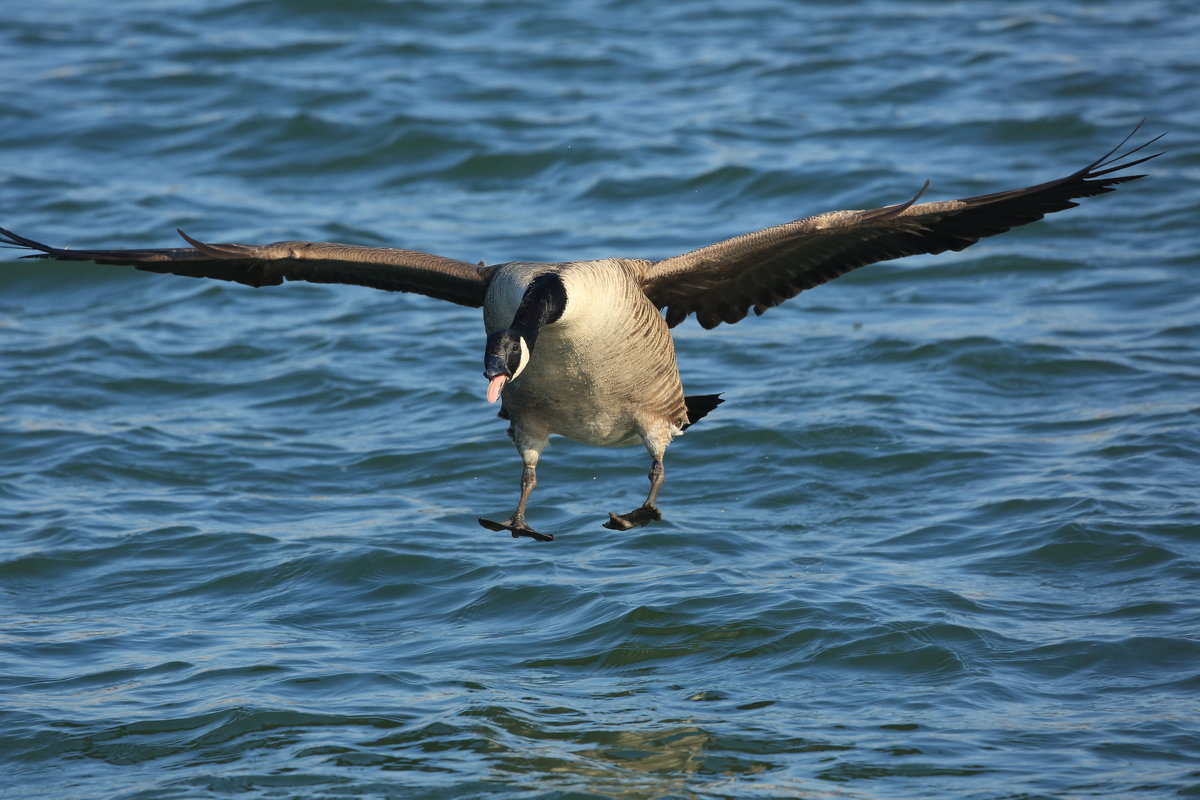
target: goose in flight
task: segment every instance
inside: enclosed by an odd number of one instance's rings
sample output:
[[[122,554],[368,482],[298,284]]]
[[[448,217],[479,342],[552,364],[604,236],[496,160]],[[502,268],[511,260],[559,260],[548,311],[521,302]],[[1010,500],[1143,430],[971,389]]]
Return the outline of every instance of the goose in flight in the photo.
[[[524,464],[516,510],[503,522],[480,518],[478,523],[489,529],[549,542],[554,536],[536,531],[526,522],[526,504],[535,485],[538,458],[553,433],[595,446],[645,445],[651,460],[649,493],[643,505],[626,514],[610,513],[605,527],[621,531],[662,518],[656,500],[664,479],[663,455],[671,439],[723,402],[717,395],[684,396],[669,329],[693,314],[705,330],[759,313],[861,266],[914,254],[960,251],[982,239],[1077,205],[1075,200],[1112,191],[1116,185],[1145,176],[1119,174],[1162,153],[1132,158],[1162,135],[1118,154],[1141,124],[1118,145],[1096,161],[1062,178],[1023,188],[949,201],[918,203],[929,183],[910,201],[868,210],[833,211],[748,233],[662,260],[618,258],[550,263],[516,262],[485,266],[416,251],[319,242],[283,241],[265,245],[209,244],[178,232],[189,246],[163,249],[60,249],[0,229],[0,244],[41,252],[28,257],[133,266],[144,271],[225,280],[258,287],[294,280],[361,285],[389,291],[413,292],[465,306],[482,307],[487,336],[483,361],[489,402],[501,401],[499,416],[510,422],[509,433]]]

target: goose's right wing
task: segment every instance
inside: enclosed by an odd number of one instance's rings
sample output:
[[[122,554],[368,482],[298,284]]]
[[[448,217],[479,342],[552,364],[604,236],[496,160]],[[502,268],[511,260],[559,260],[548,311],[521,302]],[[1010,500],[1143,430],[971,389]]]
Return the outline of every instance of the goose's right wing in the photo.
[[[321,242],[287,241],[264,245],[206,244],[178,232],[192,247],[180,248],[112,250],[80,250],[55,248],[0,228],[0,243],[41,252],[33,257],[133,266],[146,271],[233,281],[251,286],[279,285],[286,280],[360,285],[390,291],[412,292],[476,308],[483,305],[490,270],[462,261],[416,251]]]

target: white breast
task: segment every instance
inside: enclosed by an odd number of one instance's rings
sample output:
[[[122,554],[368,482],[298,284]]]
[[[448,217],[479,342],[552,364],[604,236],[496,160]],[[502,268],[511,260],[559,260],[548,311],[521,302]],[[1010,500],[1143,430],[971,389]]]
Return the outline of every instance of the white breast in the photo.
[[[485,322],[489,332],[508,327],[530,279],[553,268],[559,270],[568,297],[561,319],[541,328],[528,366],[521,376],[507,385],[502,396],[515,425],[540,428],[593,445],[614,446],[637,443],[651,429],[668,438],[686,419],[672,341],[663,319],[638,286],[627,268],[618,261],[607,260],[554,265],[505,265],[492,281],[485,308]]]

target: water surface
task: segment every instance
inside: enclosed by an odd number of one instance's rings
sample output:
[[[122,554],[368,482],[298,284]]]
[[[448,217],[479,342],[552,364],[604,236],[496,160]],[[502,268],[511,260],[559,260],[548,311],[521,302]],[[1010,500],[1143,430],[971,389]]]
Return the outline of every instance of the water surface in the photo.
[[[1197,209],[1200,20],[1190,2],[758,3],[261,1],[51,0],[8,9],[0,35],[0,225],[64,246],[174,246],[174,227],[212,241],[333,240],[414,248],[474,261],[663,256],[815,212],[903,201],[928,178],[936,200],[1054,179],[1102,154],[1144,117],[1170,148],[1145,180],[964,252],[866,268],[735,327],[676,329],[684,380],[692,393],[724,392],[727,402],[669,449],[662,524],[617,534],[599,524],[642,501],[647,464],[640,448],[606,451],[558,440],[544,456],[530,522],[558,536],[549,546],[485,532],[474,520],[511,511],[520,464],[483,394],[479,312],[360,288],[295,284],[263,290],[86,265],[18,262],[12,251],[0,270],[0,754],[7,798],[138,798],[1152,798],[1199,795],[1200,345]]]

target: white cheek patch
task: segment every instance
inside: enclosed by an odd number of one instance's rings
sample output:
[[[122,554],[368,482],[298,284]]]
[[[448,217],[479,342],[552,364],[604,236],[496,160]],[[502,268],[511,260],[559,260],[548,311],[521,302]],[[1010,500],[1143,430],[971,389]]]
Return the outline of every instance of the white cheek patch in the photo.
[[[518,365],[512,376],[512,379],[517,378],[525,368],[529,361],[531,353],[527,343],[524,337],[519,337],[520,356],[520,360]]]

